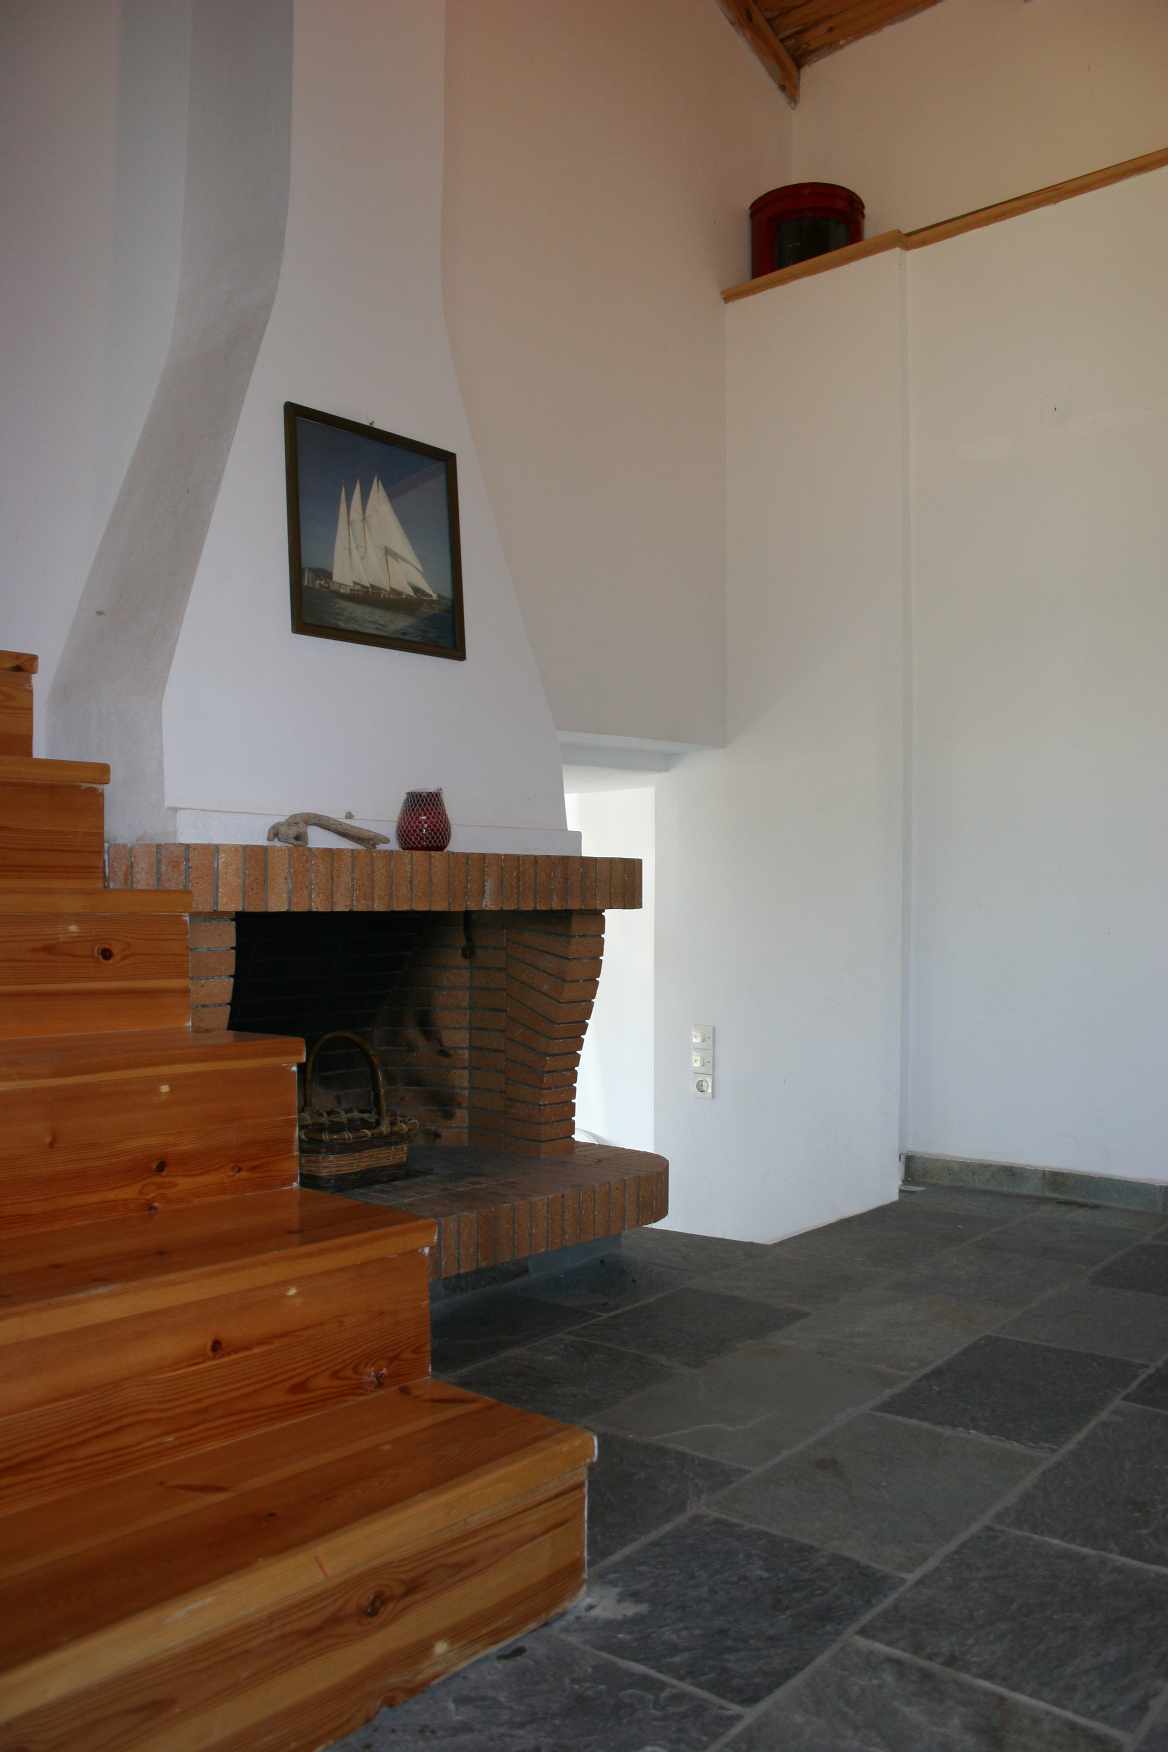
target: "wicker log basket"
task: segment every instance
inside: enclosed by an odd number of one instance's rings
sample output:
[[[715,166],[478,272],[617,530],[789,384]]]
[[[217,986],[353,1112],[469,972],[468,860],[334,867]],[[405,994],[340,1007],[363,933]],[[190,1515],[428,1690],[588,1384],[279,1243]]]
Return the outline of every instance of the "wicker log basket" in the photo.
[[[417,1128],[417,1120],[403,1118],[388,1106],[382,1068],[366,1041],[349,1031],[334,1031],[321,1036],[312,1047],[306,1064],[303,1102],[299,1116],[300,1184],[313,1189],[342,1192],[366,1185],[388,1183],[408,1176],[408,1143]],[[368,1065],[372,1088],[372,1107],[347,1111],[330,1104],[316,1085],[316,1068],[322,1049],[342,1040],[358,1049]]]

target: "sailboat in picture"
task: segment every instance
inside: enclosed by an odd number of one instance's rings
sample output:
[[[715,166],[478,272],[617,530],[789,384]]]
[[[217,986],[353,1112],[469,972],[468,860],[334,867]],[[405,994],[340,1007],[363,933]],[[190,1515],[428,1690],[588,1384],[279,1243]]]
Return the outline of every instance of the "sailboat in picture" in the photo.
[[[436,604],[440,598],[427,580],[420,560],[379,478],[375,476],[365,503],[359,479],[348,496],[344,484],[340,490],[331,579],[331,589],[347,598],[374,605],[407,604],[419,607]]]

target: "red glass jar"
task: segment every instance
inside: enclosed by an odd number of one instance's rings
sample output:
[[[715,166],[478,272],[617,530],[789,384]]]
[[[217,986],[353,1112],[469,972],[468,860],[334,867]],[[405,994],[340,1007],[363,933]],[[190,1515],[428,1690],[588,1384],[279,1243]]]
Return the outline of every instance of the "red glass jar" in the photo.
[[[450,842],[452,830],[441,789],[428,790],[411,790],[407,792],[397,819],[396,830],[398,846],[404,850],[445,850]]]
[[[865,206],[859,196],[844,186],[824,183],[799,183],[774,189],[756,199],[750,207],[752,275],[757,277],[863,240]]]

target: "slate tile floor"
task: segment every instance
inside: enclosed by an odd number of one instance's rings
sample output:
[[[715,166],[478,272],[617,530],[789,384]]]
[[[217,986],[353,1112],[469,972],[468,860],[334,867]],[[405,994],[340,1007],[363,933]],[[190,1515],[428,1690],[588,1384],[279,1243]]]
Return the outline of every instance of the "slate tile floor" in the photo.
[[[601,1447],[590,1490],[590,1586],[571,1613],[371,1723],[342,1744],[350,1752],[994,1752],[1168,1752],[1168,1225],[1161,1216],[930,1187],[873,1213],[770,1247],[644,1230],[604,1260],[435,1312],[435,1370],[501,1399],[595,1428]]]

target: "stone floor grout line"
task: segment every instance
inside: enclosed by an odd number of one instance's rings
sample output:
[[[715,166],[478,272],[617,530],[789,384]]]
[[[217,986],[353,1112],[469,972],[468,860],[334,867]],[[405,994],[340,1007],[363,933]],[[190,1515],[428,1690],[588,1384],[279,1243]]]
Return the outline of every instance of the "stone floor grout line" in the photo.
[[[960,1673],[959,1677],[975,1688],[1015,1702],[1020,1702],[1078,1727],[1084,1727],[1115,1741],[1119,1747],[1128,1747],[1132,1738],[1122,1731],[1067,1710],[1060,1706],[1019,1693],[997,1683],[970,1674]],[[908,1663],[929,1672],[951,1678],[955,1671],[927,1658],[902,1650],[875,1637],[859,1635],[853,1639],[890,1654]]]
[[[1047,1470],[1083,1441],[1089,1432],[1103,1421],[1117,1405],[1122,1404],[1126,1396],[1148,1376],[1154,1372],[1158,1365],[1150,1364],[1119,1392],[1114,1395],[1076,1434],[1055,1450],[1046,1454],[1030,1449],[1025,1451],[1039,1454],[1038,1463],[1033,1471],[1017,1485],[997,1499],[981,1516],[977,1517],[915,1570],[901,1580],[898,1586],[866,1613],[862,1614],[839,1638],[799,1672],[752,1708],[745,1718],[747,1723],[763,1711],[766,1706],[774,1702],[791,1684],[823,1663],[851,1637],[861,1634],[863,1626],[879,1613],[887,1608],[905,1592],[942,1563],[949,1555],[968,1539],[991,1525],[994,1518],[1034,1485]],[[927,1374],[941,1362],[950,1358],[941,1358],[907,1379],[884,1395],[865,1406],[855,1408],[824,1426],[813,1435],[777,1456],[767,1465],[774,1465],[786,1460],[826,1434],[831,1429],[877,1407],[886,1397],[914,1383],[919,1377]],[[666,1529],[660,1528],[606,1560],[605,1568],[664,1533]],[[706,1512],[704,1504],[669,1523],[671,1528],[699,1513]],[[724,1735],[710,1745],[706,1752],[715,1752],[726,1743],[727,1736]],[[1168,1686],[1163,1686],[1154,1701],[1154,1707],[1159,1707],[1168,1691]],[[945,1669],[961,1678],[965,1677],[960,1668]],[[1034,1704],[1042,1701],[1017,1694],[1023,1701]],[[1106,1561],[1110,1554],[1093,1552],[1097,1558]],[[713,1511],[715,1518],[729,1520],[733,1518]],[[720,1492],[708,1499],[712,1504],[724,1493]],[[831,1548],[816,1546],[816,1550],[828,1550]],[[738,1732],[739,1723],[729,1732]],[[1035,1297],[1035,1302],[1042,1301],[1044,1297]],[[949,1427],[932,1425],[932,1429]],[[887,1576],[894,1572],[882,1571]],[[1014,1530],[1003,1528],[1003,1532]],[[1019,1309],[1018,1314],[1027,1310]],[[799,1541],[805,1545],[810,1542]],[[646,1670],[656,1672],[655,1668]],[[1027,1308],[1035,1304],[1026,1304]],[[960,1435],[966,1432],[956,1431]]]
[[[1071,1551],[1079,1555],[1100,1558],[1163,1578],[1168,1574],[1168,1563],[1156,1564],[1109,1550],[1081,1545],[1073,1541],[1047,1534],[1038,1533],[1026,1528],[1004,1525],[999,1529],[1017,1537]]]
[[[745,1713],[742,1707],[688,1682],[665,1674],[642,1663],[585,1645],[589,1655],[596,1656],[619,1667],[686,1693],[721,1708],[735,1711],[741,1718],[726,1731],[735,1731],[741,1724]],[[561,1618],[541,1628],[576,1651],[580,1646],[572,1638],[566,1637],[559,1627],[562,1622]]]

